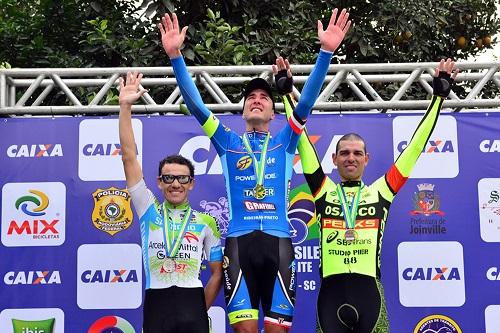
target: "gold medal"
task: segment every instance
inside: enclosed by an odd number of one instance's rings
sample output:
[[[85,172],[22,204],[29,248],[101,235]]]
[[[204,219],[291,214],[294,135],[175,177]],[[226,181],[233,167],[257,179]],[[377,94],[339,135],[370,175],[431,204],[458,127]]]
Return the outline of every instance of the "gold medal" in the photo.
[[[347,241],[353,241],[357,238],[357,234],[355,230],[350,228],[345,230],[344,239]]]
[[[255,199],[260,200],[264,199],[266,195],[265,191],[265,187],[263,185],[259,184],[258,184],[254,187],[253,191],[253,195]]]

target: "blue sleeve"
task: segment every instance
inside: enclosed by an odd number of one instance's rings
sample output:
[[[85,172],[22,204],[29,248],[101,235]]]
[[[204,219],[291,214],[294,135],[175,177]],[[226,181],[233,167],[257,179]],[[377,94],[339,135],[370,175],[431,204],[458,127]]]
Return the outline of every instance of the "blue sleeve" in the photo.
[[[309,114],[319,94],[327,73],[333,53],[328,51],[320,50],[317,60],[315,65],[302,90],[300,98],[296,108],[295,107],[295,112],[298,118],[305,120]]]
[[[188,108],[191,113],[198,121],[201,125],[205,124],[206,120],[210,117],[211,113],[208,109],[204,104],[202,100],[201,96],[188,71],[186,65],[182,56],[170,60],[172,64],[177,83],[180,89],[183,98]]]

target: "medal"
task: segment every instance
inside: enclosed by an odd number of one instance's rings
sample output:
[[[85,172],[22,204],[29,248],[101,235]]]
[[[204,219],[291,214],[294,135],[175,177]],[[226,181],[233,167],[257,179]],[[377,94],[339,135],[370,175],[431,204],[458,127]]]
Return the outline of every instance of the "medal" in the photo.
[[[260,184],[258,184],[254,187],[253,192],[253,194],[254,198],[260,200],[264,199],[266,195],[264,186]]]
[[[242,139],[246,150],[253,160],[253,164],[254,172],[256,180],[256,184],[252,191],[253,197],[258,200],[263,200],[266,196],[266,191],[264,185],[263,186],[265,172],[266,162],[267,149],[270,137],[270,133],[268,132],[264,141],[263,146],[261,151],[260,160],[258,160],[253,151],[246,133],[244,134]]]
[[[357,236],[357,234],[355,230],[350,228],[347,228],[344,234],[344,239],[347,241],[352,241],[356,240]]]
[[[170,258],[167,257],[164,262],[162,266],[162,272],[169,273],[171,273],[175,271],[175,266],[176,264],[174,260]]]
[[[192,209],[189,205],[185,212],[178,232],[176,232],[177,227],[173,220],[169,217],[167,204],[165,202],[163,205],[163,216],[164,220],[163,229],[166,247],[166,256],[169,258],[174,258],[177,254],[179,250],[186,231],[187,231],[187,225],[191,219],[192,213]],[[175,267],[175,263],[172,259],[174,265]]]

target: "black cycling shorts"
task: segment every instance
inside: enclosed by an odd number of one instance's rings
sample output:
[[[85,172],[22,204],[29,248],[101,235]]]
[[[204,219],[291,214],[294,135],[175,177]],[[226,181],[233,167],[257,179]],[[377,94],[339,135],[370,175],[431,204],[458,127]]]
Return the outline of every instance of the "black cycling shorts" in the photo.
[[[264,314],[264,322],[290,328],[292,323],[297,279],[293,247],[290,238],[282,238],[270,235],[258,230],[241,236],[226,238],[223,268],[223,281],[225,298],[229,319],[231,325],[244,320],[258,320],[259,303],[261,303]]]
[[[317,302],[317,332],[322,333],[364,333],[368,332],[377,333],[385,333],[389,332],[389,327],[382,286],[378,280],[372,277],[359,274],[353,273],[351,274],[341,274],[329,276],[322,279]]]
[[[143,333],[209,333],[209,321],[205,301],[204,292],[203,288],[183,288],[175,286],[163,289],[146,289],[143,311]]]

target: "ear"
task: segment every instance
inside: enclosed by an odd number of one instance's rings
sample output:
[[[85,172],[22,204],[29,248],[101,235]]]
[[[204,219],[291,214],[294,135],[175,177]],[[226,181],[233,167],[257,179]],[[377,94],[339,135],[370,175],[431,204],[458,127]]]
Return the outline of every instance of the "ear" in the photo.
[[[161,191],[161,181],[159,177],[157,177],[157,186]]]
[[[270,120],[274,120],[275,118],[275,114],[274,109],[270,117]]]
[[[369,159],[370,156],[367,152],[365,155],[365,167],[368,163]]]
[[[190,191],[194,188],[195,182],[195,180],[194,177],[188,187],[188,190]]]
[[[332,153],[332,160],[335,166],[337,166],[337,157],[336,153]]]

